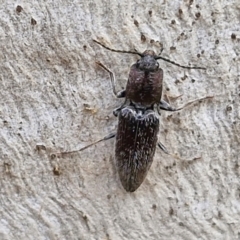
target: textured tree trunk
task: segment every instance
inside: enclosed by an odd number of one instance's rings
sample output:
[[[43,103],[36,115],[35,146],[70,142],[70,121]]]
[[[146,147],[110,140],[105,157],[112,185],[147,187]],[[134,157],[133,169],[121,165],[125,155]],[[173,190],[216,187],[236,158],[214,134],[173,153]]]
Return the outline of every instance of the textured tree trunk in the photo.
[[[239,65],[240,43],[239,1],[197,1],[117,1],[113,0],[85,1],[44,1],[21,1],[6,1],[0,5],[0,92],[1,96],[0,123],[0,148],[1,154],[0,169],[1,202],[0,239],[110,239],[114,240],[133,239],[188,240],[201,239],[240,239],[240,159],[240,115],[239,98],[240,94]],[[186,70],[159,60],[159,64],[164,71],[163,98],[173,106],[178,107],[190,101],[207,96],[213,97],[187,107],[177,113],[161,112],[161,128],[158,137],[172,155],[167,155],[158,148],[155,154],[154,162],[144,182],[135,193],[127,193],[122,187],[116,171],[114,159],[114,139],[102,142],[81,152],[63,155],[56,153],[75,150],[87,145],[116,130],[117,120],[111,111],[122,104],[123,100],[114,98],[108,73],[97,65],[95,61],[100,61],[115,73],[117,91],[125,88],[130,67],[139,57],[129,54],[113,53],[94,43],[93,38],[112,48],[124,50],[136,49],[141,52],[148,49],[158,52],[163,48],[162,56],[183,65],[202,66],[208,70]]]

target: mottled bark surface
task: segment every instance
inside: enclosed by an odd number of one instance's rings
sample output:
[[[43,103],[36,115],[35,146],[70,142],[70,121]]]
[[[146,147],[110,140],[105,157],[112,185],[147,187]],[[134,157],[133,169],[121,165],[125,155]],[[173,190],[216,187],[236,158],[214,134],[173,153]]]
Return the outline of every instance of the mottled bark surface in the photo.
[[[240,165],[239,161],[240,123],[239,96],[240,92],[239,69],[240,40],[239,1],[124,1],[31,1],[6,1],[0,5],[0,99],[1,103],[0,116],[0,184],[1,198],[0,239],[110,239],[114,240],[133,239],[158,239],[162,240],[189,239],[240,239]],[[156,151],[153,164],[144,182],[135,193],[126,193],[119,182],[114,161],[114,139],[103,142],[82,152],[55,158],[50,157],[51,153],[78,149],[116,130],[117,119],[112,115],[112,110],[123,102],[113,96],[108,73],[94,63],[99,60],[116,74],[118,91],[125,87],[130,66],[136,61],[137,56],[127,54],[113,53],[92,42],[93,38],[113,48],[128,50],[136,48],[140,52],[149,49],[157,52],[164,46],[162,55],[185,66],[189,64],[206,67],[207,71],[182,69],[162,61],[158,61],[164,70],[164,98],[176,107],[194,99],[211,95],[215,97],[190,106],[177,113],[162,112],[159,139],[175,157],[166,155],[160,150]]]

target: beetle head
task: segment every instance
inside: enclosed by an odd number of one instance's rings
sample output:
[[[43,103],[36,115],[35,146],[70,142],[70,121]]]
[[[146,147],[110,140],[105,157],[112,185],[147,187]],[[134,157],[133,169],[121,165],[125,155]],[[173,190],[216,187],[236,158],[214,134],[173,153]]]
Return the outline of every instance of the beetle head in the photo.
[[[142,58],[137,61],[137,68],[139,68],[141,70],[149,72],[153,72],[159,69],[159,64],[155,58],[156,58],[156,55],[154,51],[150,50],[145,50],[147,51],[144,51],[141,57]]]

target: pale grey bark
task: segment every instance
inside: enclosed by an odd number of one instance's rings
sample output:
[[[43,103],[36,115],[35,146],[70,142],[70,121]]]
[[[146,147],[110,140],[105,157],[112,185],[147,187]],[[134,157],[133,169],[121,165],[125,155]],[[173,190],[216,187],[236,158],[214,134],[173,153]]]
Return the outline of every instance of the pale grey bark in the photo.
[[[6,1],[0,5],[0,57],[1,98],[0,122],[1,150],[0,174],[1,198],[0,239],[159,239],[163,240],[172,239],[240,239],[240,165],[239,161],[240,123],[239,96],[240,92],[239,69],[240,40],[239,1],[113,1]],[[117,120],[112,114],[112,110],[123,102],[113,96],[108,74],[96,65],[95,61],[101,61],[116,74],[118,91],[125,87],[130,66],[138,57],[125,54],[113,53],[93,43],[91,39],[97,39],[113,48],[128,50],[136,48],[140,51],[147,49],[158,51],[164,46],[163,56],[184,65],[207,66],[207,71],[182,69],[162,61],[158,61],[164,70],[164,99],[168,99],[173,106],[180,106],[194,99],[213,94],[214,98],[186,108],[178,113],[162,112],[159,139],[169,151],[182,159],[168,156],[159,150],[156,151],[153,164],[145,181],[135,193],[126,193],[120,184],[114,164],[114,139],[101,143],[82,152],[55,159],[50,158],[50,153],[77,149],[99,139],[116,129]],[[37,149],[37,145],[45,147]]]

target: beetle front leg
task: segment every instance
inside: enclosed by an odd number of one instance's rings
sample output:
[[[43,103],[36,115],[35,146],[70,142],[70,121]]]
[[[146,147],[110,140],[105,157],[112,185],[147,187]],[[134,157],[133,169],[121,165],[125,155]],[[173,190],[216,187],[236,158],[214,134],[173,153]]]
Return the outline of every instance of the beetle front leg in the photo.
[[[111,82],[112,88],[114,95],[118,98],[124,98],[126,94],[126,90],[123,90],[119,92],[116,91],[115,81],[115,77],[114,73],[105,66],[100,62],[96,62],[96,63],[109,73]]]
[[[121,90],[123,91],[118,92],[116,96],[118,97],[116,98],[124,98],[126,95],[126,90]]]
[[[100,62],[98,62],[96,63],[109,73],[111,82],[112,88],[114,95],[118,98],[124,98],[126,95],[126,91],[125,89],[120,91],[121,92],[117,92],[116,90],[115,83],[115,78],[114,73],[105,66]],[[113,112],[114,116],[118,117],[118,114],[125,104],[126,103],[126,99],[123,104],[119,107],[114,110]]]

